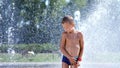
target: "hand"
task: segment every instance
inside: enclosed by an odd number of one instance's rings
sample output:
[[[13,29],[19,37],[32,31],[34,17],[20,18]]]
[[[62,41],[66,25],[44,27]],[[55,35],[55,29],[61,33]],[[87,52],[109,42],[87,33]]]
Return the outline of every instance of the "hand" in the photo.
[[[80,66],[81,61],[77,61],[77,65]]]
[[[76,62],[74,58],[75,57],[69,57],[69,60],[72,65],[76,64]]]
[[[70,68],[78,68],[80,65],[80,61],[77,61],[76,64],[70,66]]]

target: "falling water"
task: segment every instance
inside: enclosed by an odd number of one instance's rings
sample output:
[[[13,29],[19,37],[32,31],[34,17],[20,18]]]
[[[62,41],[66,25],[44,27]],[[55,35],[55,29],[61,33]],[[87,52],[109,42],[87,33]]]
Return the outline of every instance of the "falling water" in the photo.
[[[8,30],[8,47],[9,47],[7,51],[10,56],[10,61],[14,62],[13,61],[13,59],[15,52],[13,48],[14,44],[14,36],[12,31],[14,31],[14,28],[13,27],[9,27]]]
[[[119,54],[120,46],[119,48],[120,42],[119,44],[120,38],[119,39],[120,31],[120,22],[119,24],[120,18],[120,14],[119,16],[120,8],[120,0],[95,0],[99,2],[99,3],[97,6],[95,3],[95,9],[91,12],[90,13],[92,14],[87,15],[87,18],[83,20],[81,20],[83,14],[81,14],[79,10],[76,10],[78,11],[72,10],[70,11],[76,11],[73,13],[76,26],[76,29],[82,32],[84,36],[85,44],[85,51],[83,57],[83,62],[87,62],[86,63],[92,60],[94,62],[99,62],[99,59],[96,58],[99,57],[100,56],[100,61],[101,60],[104,60],[108,58],[111,57],[113,58],[112,60],[114,60],[114,56],[113,57],[112,53],[116,53]],[[13,0],[0,0],[0,6],[3,5],[5,6],[1,8],[5,8],[3,9],[0,15],[0,21],[7,23],[0,27],[0,34],[0,39],[7,37],[7,44],[9,48],[7,50],[8,54],[10,54],[9,59],[13,62],[15,61],[13,57],[16,52],[13,48],[13,47],[16,42],[16,38],[15,33],[16,30],[15,25],[16,27],[15,20],[15,13],[16,11],[14,2],[11,1]],[[53,22],[58,22],[58,19],[54,19],[56,21],[53,21],[50,23],[47,23],[49,21],[51,21],[51,19],[46,18],[50,15],[47,14],[47,12],[49,9],[49,0],[45,0],[45,5],[47,6],[45,10],[46,11],[44,16],[44,20],[42,23],[40,24],[36,25],[38,29],[39,28],[45,25],[42,24],[43,23],[45,23],[49,29],[48,31],[54,28],[50,28],[50,26],[51,24],[53,25]],[[54,38],[59,34],[52,34],[56,32],[53,30],[53,33],[51,30],[50,37],[50,38]],[[62,11],[66,13],[70,14],[68,8],[66,8]],[[106,58],[107,57],[102,56],[102,57],[100,55],[104,55],[103,54],[103,53],[106,54],[110,53],[110,56]],[[24,21],[21,21],[21,23],[20,27],[23,27],[23,23],[25,23]],[[1,31],[3,29],[5,29],[6,32],[5,33],[1,33],[3,31]],[[0,41],[0,45],[4,43],[6,43],[1,40]],[[29,25],[30,23],[29,21],[25,24]],[[22,67],[21,63],[19,64],[17,64],[17,65]],[[97,66],[97,64],[91,66],[92,68],[95,66]],[[71,2],[69,1],[71,0],[66,0],[67,3]],[[35,65],[37,66],[36,62],[35,64],[34,62],[33,67]],[[27,64],[23,63],[23,67]],[[29,63],[26,67],[30,65],[31,65],[32,68],[32,65],[30,64]],[[38,66],[39,68],[39,65],[42,66],[42,64],[38,64]],[[45,39],[41,41],[45,41],[48,39]],[[57,39],[53,40],[55,39],[52,40],[53,42]],[[109,61],[112,62],[110,59]],[[9,65],[5,65],[8,66],[9,68]],[[59,24],[57,23],[58,24],[54,24],[55,25]],[[39,34],[38,32],[37,36]],[[5,34],[3,35],[1,35],[1,34]],[[21,38],[24,39],[24,37]],[[69,8],[71,8],[70,6]],[[37,38],[36,40],[38,40]],[[33,39],[32,41],[34,41]],[[105,59],[103,59],[104,57]],[[115,60],[117,60],[116,58]],[[86,64],[85,66],[87,66]],[[88,66],[89,68],[89,65]]]
[[[5,20],[3,20],[2,23],[3,25],[3,22],[7,24],[4,26],[2,26],[2,29],[5,28],[4,30],[6,30],[6,34],[5,32],[4,35],[1,36],[6,36],[7,38],[7,43],[8,47],[7,51],[9,55],[10,56],[8,56],[10,61],[14,62],[13,58],[14,60],[13,56],[14,58],[15,50],[14,51],[13,47],[15,43],[15,27],[14,29],[15,25],[15,20],[14,16],[15,16],[14,12],[16,11],[14,11],[15,9],[14,5],[15,7],[15,3],[10,0],[5,0],[1,1],[2,3],[1,4],[5,6],[3,8],[3,6],[1,7],[5,10],[2,10],[2,16],[3,16]],[[7,19],[5,19],[5,18],[6,18]]]
[[[74,16],[75,26],[76,30],[80,30],[80,24],[81,26],[80,17],[80,11],[76,11],[74,12]]]
[[[120,18],[120,13],[119,15],[120,9],[120,1],[118,0],[108,0],[110,1],[106,0],[99,0],[99,4],[95,6],[97,7],[96,8],[94,12],[92,12],[88,17],[87,15],[87,19],[83,21],[82,22],[80,27],[80,31],[82,31],[84,35],[85,45],[85,52],[84,57],[85,61],[93,60],[94,61],[98,61],[97,57],[99,57],[99,56],[104,54],[108,54],[110,53],[113,58],[112,52],[113,53],[119,53],[120,48],[119,44],[120,46],[119,40],[120,42],[119,34],[120,36],[120,22],[119,24]],[[113,62],[111,61],[113,60],[109,59],[110,62]],[[101,60],[106,60],[102,58]],[[114,59],[117,61],[119,59]],[[113,57],[115,58],[115,56]]]

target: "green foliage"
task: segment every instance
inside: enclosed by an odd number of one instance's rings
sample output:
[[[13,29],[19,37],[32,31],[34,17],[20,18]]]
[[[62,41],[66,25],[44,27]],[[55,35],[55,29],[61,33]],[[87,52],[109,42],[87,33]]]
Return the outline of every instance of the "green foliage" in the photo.
[[[19,5],[16,6],[20,9],[20,16],[23,17],[24,20],[27,21],[31,21],[35,23],[37,23],[39,20],[40,18],[41,20],[40,16],[43,12],[45,8],[46,8],[45,3],[40,0],[19,0]]]
[[[4,53],[2,52],[7,52],[8,46],[6,45],[1,45],[0,48],[0,52],[1,52]]]
[[[11,54],[5,53],[0,53],[0,62],[15,62],[13,61],[18,62],[60,62],[60,58],[61,59],[59,55],[58,54],[48,53],[41,53],[33,55],[28,54],[27,56],[22,56],[22,55],[17,53],[13,56],[11,57],[13,58],[10,58]]]
[[[42,44],[43,43],[58,43],[60,36],[61,30],[62,32],[61,24],[61,20],[64,15],[69,14],[73,15],[73,12],[77,10],[79,10],[75,8],[80,8],[86,5],[87,0],[69,0],[72,2],[68,3],[67,4],[66,0],[49,0],[50,2],[48,6],[45,5],[45,1],[47,0],[4,0],[6,1],[2,0],[4,1],[3,5],[0,6],[0,9],[2,13],[2,19],[4,23],[1,23],[1,26],[3,30],[2,33],[4,41],[3,39],[3,41],[7,42],[7,32],[6,32],[10,26],[14,27],[15,29],[13,33],[15,33],[15,39],[16,37],[20,40],[16,43],[23,44],[38,43]],[[3,12],[8,10],[13,10],[7,14],[9,15],[8,16],[5,13]],[[11,16],[11,14],[14,14],[13,18],[14,20],[13,22],[9,16]],[[10,6],[10,8],[9,9],[6,7]],[[8,25],[11,21],[12,24]],[[16,9],[11,9],[14,7]],[[7,16],[7,17],[3,17],[5,16]],[[36,27],[37,26],[39,27]],[[57,37],[54,37],[55,36]]]
[[[76,3],[78,7],[81,8],[85,6],[86,6],[87,2],[87,0],[73,0],[75,1],[75,5]]]
[[[23,55],[16,53],[13,57],[11,54],[5,53],[0,53],[0,62],[11,62],[15,61],[16,62],[60,62],[61,58],[61,56],[57,53],[40,53],[33,55],[29,55],[29,54],[26,56],[21,56]],[[120,54],[120,53],[117,53],[110,52],[106,53],[98,53],[93,56],[91,56],[84,58],[84,61],[88,62],[92,63],[90,62],[97,63],[120,63],[120,56],[119,58]],[[10,61],[10,57],[12,56],[12,58]],[[112,60],[111,58],[112,56]]]
[[[68,4],[65,2],[65,0],[50,0],[50,9],[49,12],[51,13],[51,18],[53,18],[56,19],[58,17],[58,14],[60,16],[62,15],[62,12],[61,12],[63,7],[65,7]],[[60,15],[59,14],[60,14]]]
[[[12,49],[13,49],[18,53],[23,53],[25,50],[26,54],[28,51],[34,51],[36,53],[51,53],[58,50],[58,46],[57,46],[53,44],[47,43],[43,43],[45,44],[15,44]],[[7,45],[2,45],[1,44],[0,49],[2,53],[6,53],[8,48],[10,47]]]

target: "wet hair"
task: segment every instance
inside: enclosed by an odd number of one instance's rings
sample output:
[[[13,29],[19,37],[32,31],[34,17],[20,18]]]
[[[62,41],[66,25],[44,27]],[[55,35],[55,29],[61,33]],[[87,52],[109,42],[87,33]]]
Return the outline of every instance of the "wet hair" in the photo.
[[[68,16],[64,16],[62,20],[62,24],[67,23],[74,24],[74,21],[72,16],[66,15]]]

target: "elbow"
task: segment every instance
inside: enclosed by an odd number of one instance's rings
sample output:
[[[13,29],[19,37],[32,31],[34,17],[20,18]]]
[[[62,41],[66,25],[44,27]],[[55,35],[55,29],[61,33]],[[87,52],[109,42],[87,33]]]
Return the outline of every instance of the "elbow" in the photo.
[[[82,47],[79,49],[82,51],[85,49]]]

